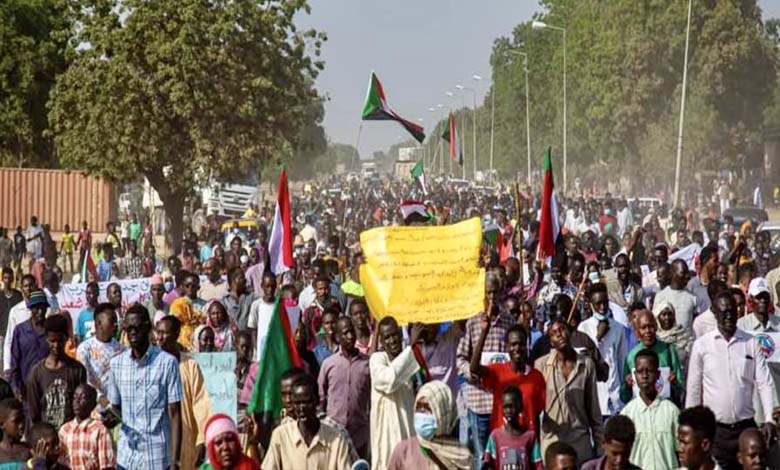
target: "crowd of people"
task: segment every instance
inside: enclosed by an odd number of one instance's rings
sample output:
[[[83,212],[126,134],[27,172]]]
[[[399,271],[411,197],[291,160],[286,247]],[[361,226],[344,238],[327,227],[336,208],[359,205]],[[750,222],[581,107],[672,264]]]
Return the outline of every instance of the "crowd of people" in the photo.
[[[13,257],[3,264],[0,321],[5,381],[0,381],[0,469],[325,469],[576,469],[780,469],[778,439],[780,367],[772,334],[780,332],[780,259],[770,238],[748,221],[738,224],[715,205],[667,211],[664,206],[646,207],[609,194],[560,198],[560,235],[555,257],[537,260],[539,194],[503,187],[477,189],[442,182],[432,184],[427,195],[401,181],[346,182],[332,179],[293,195],[295,268],[277,277],[269,269],[268,240],[274,213],[271,207],[251,208],[259,227],[249,243],[240,236],[225,237],[212,227],[197,233],[187,229],[177,255],[159,260],[144,227],[134,218],[126,239],[107,223],[105,240],[97,244],[85,223],[67,244],[97,259],[95,274],[86,275],[83,311],[61,310],[58,295],[63,276],[57,258],[46,260],[46,228],[34,218],[20,239],[23,254],[39,241],[28,267]],[[366,229],[391,225],[444,225],[477,216],[485,234],[480,262],[486,269],[483,309],[467,319],[437,324],[401,324],[392,317],[377,318],[369,308],[359,274],[362,257],[358,235]],[[282,415],[267,417],[248,412],[272,315],[286,313],[303,366],[285,370],[280,381]],[[236,354],[237,419],[212,412],[202,371],[192,355],[213,352]],[[117,279],[149,278],[148,301],[129,304]],[[397,207],[405,197],[420,198],[425,211],[403,214]]]

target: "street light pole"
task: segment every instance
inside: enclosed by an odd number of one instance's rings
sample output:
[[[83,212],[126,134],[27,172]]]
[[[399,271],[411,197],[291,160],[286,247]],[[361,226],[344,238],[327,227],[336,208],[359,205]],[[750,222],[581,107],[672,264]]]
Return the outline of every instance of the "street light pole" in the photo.
[[[473,143],[473,167],[472,172],[474,180],[476,181],[477,165],[476,138],[477,138],[476,125],[476,114],[477,110],[476,101],[476,92],[473,88],[467,87],[460,85],[456,85],[456,89],[463,91],[471,91],[473,98],[472,121]]]
[[[532,29],[543,29],[547,28],[562,32],[563,36],[563,194],[565,194],[567,190],[567,104],[566,69],[566,29],[561,27],[555,26],[539,21],[532,21]]]
[[[681,104],[679,121],[678,140],[675,169],[674,192],[674,206],[678,207],[680,203],[680,187],[681,165],[683,142],[684,117],[687,82],[687,75],[689,48],[690,28],[691,24],[692,4],[692,0],[688,1],[688,11],[684,60],[683,77],[682,85]]]
[[[527,182],[530,191],[531,183],[531,155],[530,132],[530,103],[529,98],[528,57],[527,53],[519,51],[509,50],[510,53],[522,56],[524,59],[525,87],[526,123],[527,145]]]

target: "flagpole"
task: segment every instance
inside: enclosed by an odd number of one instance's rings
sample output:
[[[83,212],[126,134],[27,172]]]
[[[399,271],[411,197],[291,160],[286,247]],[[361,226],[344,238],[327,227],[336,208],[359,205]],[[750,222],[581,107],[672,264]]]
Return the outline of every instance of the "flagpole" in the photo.
[[[356,140],[355,149],[355,155],[353,159],[352,171],[356,170],[354,163],[356,158],[358,162],[358,167],[359,165],[359,146],[361,138],[362,130],[363,126],[363,122],[361,121],[358,131]]]

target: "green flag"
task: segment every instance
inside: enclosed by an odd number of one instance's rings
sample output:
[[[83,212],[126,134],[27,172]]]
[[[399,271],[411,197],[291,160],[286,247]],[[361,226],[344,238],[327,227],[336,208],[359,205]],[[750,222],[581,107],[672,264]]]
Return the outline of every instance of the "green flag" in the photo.
[[[420,159],[414,166],[411,170],[411,174],[412,178],[416,180],[420,186],[422,190],[424,195],[428,195],[427,188],[425,182],[425,176],[422,162]]]

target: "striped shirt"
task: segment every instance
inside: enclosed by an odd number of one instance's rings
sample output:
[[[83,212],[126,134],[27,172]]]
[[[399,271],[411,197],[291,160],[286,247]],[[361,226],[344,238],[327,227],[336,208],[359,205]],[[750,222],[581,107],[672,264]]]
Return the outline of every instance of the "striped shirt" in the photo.
[[[468,408],[477,414],[490,415],[492,411],[492,393],[479,388],[478,378],[474,377],[472,383],[469,365],[474,350],[482,332],[481,318],[482,312],[467,321],[465,334],[461,339],[457,349],[456,357],[459,374],[469,379],[471,383],[463,383]],[[484,343],[483,352],[506,352],[506,331],[517,322],[509,313],[501,311],[498,316],[493,322]]]
[[[128,350],[112,359],[110,365],[108,396],[112,405],[120,408],[122,421],[117,448],[118,465],[127,469],[152,470],[167,468],[171,462],[169,451],[170,424],[167,409],[168,405],[180,402],[183,395],[178,363],[175,358],[155,346],[150,345],[145,355],[139,360],[132,358],[132,350]]]

